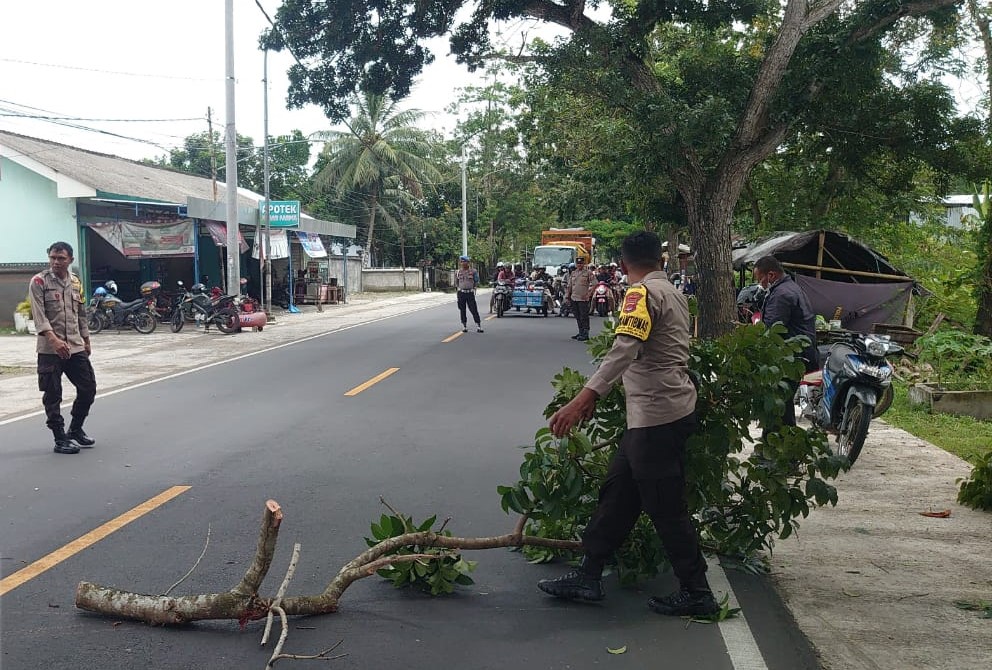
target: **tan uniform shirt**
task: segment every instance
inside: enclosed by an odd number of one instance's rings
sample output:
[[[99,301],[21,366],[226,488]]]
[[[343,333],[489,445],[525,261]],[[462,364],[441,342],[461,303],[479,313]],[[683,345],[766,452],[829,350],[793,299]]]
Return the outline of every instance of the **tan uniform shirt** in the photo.
[[[456,272],[456,288],[460,291],[464,291],[475,290],[478,282],[476,270],[470,268],[468,269],[458,269]]]
[[[37,333],[37,353],[52,354],[57,353],[44,335],[46,331],[53,331],[58,338],[68,343],[71,355],[85,350],[84,338],[89,338],[87,315],[81,281],[75,274],[70,273],[65,280],[59,279],[50,268],[34,276],[29,285],[29,298]]]
[[[595,275],[592,270],[587,267],[574,270],[570,273],[566,290],[566,294],[569,299],[573,301],[589,301],[591,293],[597,283]]]
[[[689,313],[686,298],[672,286],[662,271],[650,272],[639,284],[632,285],[631,290],[643,286],[647,293],[647,312],[650,317],[650,329],[645,331],[647,339],[643,341],[632,335],[618,334],[613,346],[585,386],[601,396],[605,395],[622,375],[626,398],[627,428],[642,428],[670,423],[689,415],[695,408],[696,392],[688,374],[689,336]],[[620,311],[622,325],[624,313],[631,303],[632,294],[629,290]]]

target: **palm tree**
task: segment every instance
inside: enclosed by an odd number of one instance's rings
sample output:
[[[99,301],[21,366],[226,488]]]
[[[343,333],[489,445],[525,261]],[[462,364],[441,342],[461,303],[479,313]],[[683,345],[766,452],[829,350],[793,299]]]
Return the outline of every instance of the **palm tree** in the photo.
[[[423,195],[423,186],[437,181],[440,172],[425,157],[429,155],[430,145],[427,133],[413,125],[425,116],[420,110],[397,110],[395,102],[385,95],[367,93],[355,101],[356,114],[345,122],[348,131],[327,131],[317,134],[318,138],[327,142],[324,152],[327,158],[326,166],[315,176],[318,187],[335,190],[339,198],[358,191],[367,197],[368,224],[364,258],[370,259],[377,216]],[[393,219],[387,216],[386,223],[393,223]]]

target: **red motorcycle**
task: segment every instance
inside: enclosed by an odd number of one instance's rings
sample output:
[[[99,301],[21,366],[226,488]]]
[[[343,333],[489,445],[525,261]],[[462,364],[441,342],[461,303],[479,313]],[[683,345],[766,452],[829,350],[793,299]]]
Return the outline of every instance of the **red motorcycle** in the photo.
[[[614,298],[612,289],[606,281],[600,281],[594,289],[593,296],[592,307],[600,317],[605,317],[614,310]]]

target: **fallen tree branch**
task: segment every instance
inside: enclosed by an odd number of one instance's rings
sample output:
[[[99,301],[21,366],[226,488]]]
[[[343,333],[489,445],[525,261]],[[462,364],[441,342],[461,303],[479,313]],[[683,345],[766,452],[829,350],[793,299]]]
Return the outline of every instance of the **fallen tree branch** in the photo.
[[[175,597],[139,594],[82,581],[77,586],[75,603],[78,608],[110,616],[143,621],[150,624],[173,625],[200,620],[222,619],[237,620],[242,623],[267,617],[277,599],[260,598],[257,591],[271,564],[283,515],[278,503],[269,499],[263,517],[255,555],[242,581],[234,588],[226,592]],[[341,595],[355,581],[373,574],[384,565],[427,558],[434,560],[451,555],[446,552],[387,556],[403,547],[448,549],[456,551],[528,546],[537,546],[568,550],[581,550],[581,542],[529,536],[521,533],[527,517],[522,517],[511,534],[473,538],[447,536],[434,531],[418,531],[390,538],[379,543],[358,555],[343,567],[320,595],[284,597],[279,606],[287,616],[306,616],[336,612]]]
[[[264,646],[267,643],[273,621],[273,610],[279,608],[287,587],[293,576],[298,562],[301,545],[295,542],[291,559],[284,579],[278,591],[266,618],[266,624],[260,645]]]

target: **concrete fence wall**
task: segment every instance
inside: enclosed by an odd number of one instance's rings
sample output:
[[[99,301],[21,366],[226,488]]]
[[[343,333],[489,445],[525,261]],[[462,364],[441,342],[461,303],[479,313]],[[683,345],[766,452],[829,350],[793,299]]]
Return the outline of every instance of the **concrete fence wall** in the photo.
[[[362,290],[367,292],[404,291],[422,291],[422,271],[417,268],[366,268],[362,270]],[[406,285],[404,289],[404,274]]]

